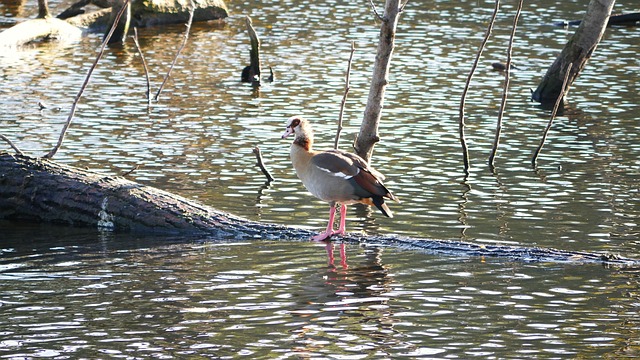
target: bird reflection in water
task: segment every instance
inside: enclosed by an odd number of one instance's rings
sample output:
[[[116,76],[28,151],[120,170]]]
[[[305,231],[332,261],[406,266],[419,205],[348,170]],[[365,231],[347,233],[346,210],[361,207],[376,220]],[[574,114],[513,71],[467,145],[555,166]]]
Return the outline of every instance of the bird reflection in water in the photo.
[[[326,244],[325,247],[327,254],[327,263],[330,268],[334,268],[338,267],[333,263],[335,262],[334,247],[334,243],[330,241],[325,241]],[[340,259],[340,265],[344,270],[348,269],[348,266],[346,256],[346,243],[339,243]]]
[[[356,204],[353,206],[354,218],[358,220],[364,233],[380,233],[380,228],[376,221],[371,207],[360,204]],[[335,247],[338,246],[339,250],[340,262],[339,266],[343,269],[348,269],[346,249],[346,243],[335,243],[329,240],[324,240],[327,257],[327,263],[330,268],[336,269],[338,266],[335,262]],[[378,264],[380,260],[379,257],[376,255],[373,260]],[[380,252],[376,251],[377,255]]]

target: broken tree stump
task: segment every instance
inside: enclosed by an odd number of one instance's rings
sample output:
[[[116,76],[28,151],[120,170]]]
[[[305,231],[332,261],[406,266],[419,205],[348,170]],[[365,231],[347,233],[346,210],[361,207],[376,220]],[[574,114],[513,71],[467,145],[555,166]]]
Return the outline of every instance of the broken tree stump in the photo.
[[[543,104],[553,104],[560,94],[566,70],[569,64],[573,64],[571,72],[569,76],[565,96],[568,92],[572,84],[581,72],[595,50],[601,39],[604,33],[615,2],[614,0],[591,0],[584,18],[575,33],[565,46],[561,53],[549,68],[537,88],[532,94],[532,99]]]
[[[241,74],[241,81],[251,83],[256,86],[259,86],[261,82],[261,72],[260,49],[260,41],[256,32],[252,25],[251,17],[246,16],[246,24],[251,46],[250,53],[250,65],[244,68]]]

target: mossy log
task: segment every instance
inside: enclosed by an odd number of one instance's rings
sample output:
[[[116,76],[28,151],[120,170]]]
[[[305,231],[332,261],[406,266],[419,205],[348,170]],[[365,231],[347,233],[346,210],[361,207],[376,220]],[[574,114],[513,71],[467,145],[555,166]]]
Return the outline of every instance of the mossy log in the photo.
[[[62,164],[49,160],[5,153],[0,153],[0,219],[7,220],[54,223],[80,227],[96,227],[106,230],[119,231],[210,236],[219,239],[249,240],[253,239],[280,240],[307,240],[312,234],[307,230],[281,225],[267,224],[238,217],[171,193],[137,183],[118,176],[111,176]],[[522,261],[541,261],[583,263],[599,263],[622,266],[640,266],[639,260],[586,252],[573,252],[546,248],[475,244],[470,242],[437,240],[392,236],[365,236],[358,234],[348,234],[338,240],[369,246],[397,247],[422,250],[431,253],[453,256],[472,256],[499,257]]]
[[[104,31],[109,25],[113,7],[78,15],[63,20],[55,18],[35,19],[26,21],[0,32],[0,47],[19,47],[36,41],[80,38],[84,30],[95,31]],[[133,0],[131,4],[131,21],[130,26],[137,27],[147,27],[156,25],[186,23],[189,18],[190,0]],[[193,21],[205,21],[221,19],[228,17],[228,10],[223,0],[194,0],[195,7]],[[75,13],[80,13],[82,9],[78,8],[79,4],[83,6],[88,5],[92,1],[83,1],[72,6]]]
[[[136,27],[147,27],[168,24],[186,23],[190,15],[190,0],[132,0],[131,5],[131,26]],[[228,10],[224,0],[194,0],[195,8],[193,22],[205,21],[222,19],[228,17]],[[103,31],[109,22],[113,7],[109,7],[91,13],[76,15],[65,20],[76,26],[98,31]],[[94,3],[98,0],[82,0],[72,6],[64,12],[67,12],[72,9],[76,12],[79,10],[78,6],[82,7],[90,3]]]

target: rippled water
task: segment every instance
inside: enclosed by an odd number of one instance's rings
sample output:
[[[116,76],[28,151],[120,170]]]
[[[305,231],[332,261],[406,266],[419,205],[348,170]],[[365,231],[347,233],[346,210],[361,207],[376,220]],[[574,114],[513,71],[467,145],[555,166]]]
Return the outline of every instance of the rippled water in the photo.
[[[220,243],[207,240],[145,239],[103,234],[91,238],[90,233],[67,231],[61,240],[51,240],[51,236],[37,235],[20,244],[3,244],[0,278],[0,356],[95,358],[99,357],[158,358],[191,356],[269,358],[331,358],[406,357],[464,358],[475,357],[510,358],[585,358],[638,356],[638,272],[606,269],[598,266],[563,265],[515,263],[495,260],[436,257],[410,251],[350,246],[346,248],[348,266],[326,266],[323,245],[311,243]]]
[[[323,247],[312,243],[218,243],[213,239],[142,239],[84,231],[43,228],[28,229],[1,222],[0,356],[152,357],[189,355],[269,357],[344,357],[377,356],[556,358],[638,356],[638,273],[587,266],[511,263],[506,261],[436,257],[404,250],[348,248],[349,268],[327,266]],[[525,5],[513,53],[518,69],[514,71],[495,175],[486,166],[502,91],[503,74],[490,70],[490,63],[504,59],[515,4],[504,4],[467,101],[468,129],[473,170],[465,183],[457,133],[458,105],[462,88],[493,7],[493,2],[410,2],[401,18],[381,128],[382,142],[376,147],[373,164],[388,176],[387,184],[403,201],[391,206],[397,217],[391,220],[357,205],[349,211],[348,230],[615,253],[640,258],[639,221],[640,130],[638,123],[639,27],[610,27],[590,62],[572,88],[567,109],[556,120],[535,172],[528,164],[551,112],[529,101],[530,91],[575,30],[548,26],[551,22],[581,18],[586,5],[550,0]],[[365,105],[379,27],[366,2],[243,2],[229,3],[232,16],[223,22],[193,24],[192,35],[159,102],[146,106],[144,71],[132,42],[108,50],[93,76],[57,161],[118,175],[140,165],[130,178],[251,219],[323,229],[328,207],[307,194],[295,176],[288,159],[289,142],[280,139],[286,117],[302,113],[314,122],[319,146],[332,147],[351,40],[356,47],[341,148],[348,149],[359,126]],[[28,153],[41,156],[52,147],[100,43],[99,34],[90,34],[73,44],[45,44],[15,52],[0,51],[0,130]],[[140,42],[151,70],[153,91],[158,87],[182,39],[183,26],[140,29]],[[256,90],[238,81],[250,51],[243,15],[250,15],[263,43],[263,66],[273,66],[277,80]],[[0,25],[34,15],[35,3],[18,8],[0,4]],[[276,181],[267,186],[250,151],[259,144]],[[615,12],[635,11],[633,2],[618,1]],[[51,107],[39,112],[37,101],[45,101]],[[50,3],[54,10],[66,7],[58,1]]]

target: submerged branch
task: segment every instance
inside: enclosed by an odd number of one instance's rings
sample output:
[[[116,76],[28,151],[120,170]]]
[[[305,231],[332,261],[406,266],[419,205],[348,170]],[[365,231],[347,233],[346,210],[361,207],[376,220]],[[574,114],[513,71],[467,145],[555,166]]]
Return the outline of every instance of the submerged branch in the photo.
[[[154,101],[158,101],[158,99],[167,81],[170,76],[173,69],[174,68],[178,58],[182,51],[185,47],[188,39],[191,27],[193,20],[195,9],[195,4],[193,0],[190,0],[190,7],[189,18],[187,23],[185,32],[182,43],[177,52],[168,71],[163,80],[159,88],[154,97]]]

